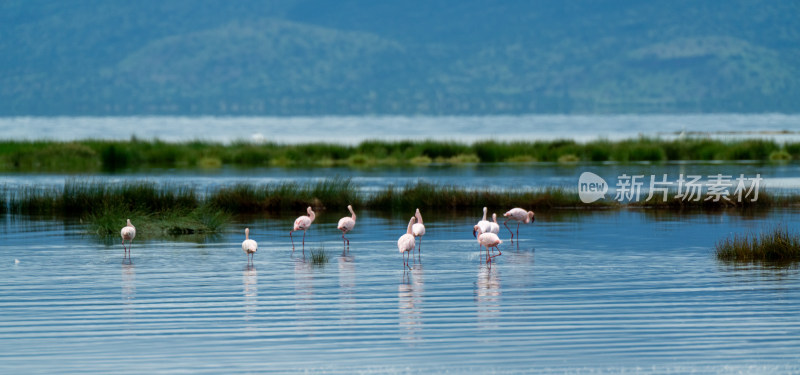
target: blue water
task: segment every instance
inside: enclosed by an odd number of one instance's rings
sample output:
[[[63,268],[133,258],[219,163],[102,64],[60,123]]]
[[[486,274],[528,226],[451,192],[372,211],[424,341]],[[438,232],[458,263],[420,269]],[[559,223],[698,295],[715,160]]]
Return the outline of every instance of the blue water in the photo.
[[[770,163],[677,163],[655,164],[640,163],[624,164],[588,163],[567,166],[551,163],[415,167],[405,168],[290,168],[260,168],[248,169],[226,168],[210,170],[164,170],[130,171],[112,174],[32,174],[26,173],[0,174],[0,186],[12,190],[22,187],[34,187],[39,188],[62,187],[67,180],[119,183],[144,180],[164,184],[195,187],[199,194],[239,183],[266,184],[292,181],[305,183],[338,176],[351,178],[355,184],[367,192],[375,191],[391,185],[402,186],[420,181],[478,189],[538,189],[546,187],[560,186],[576,189],[580,175],[587,171],[595,173],[605,179],[613,191],[620,175],[643,175],[646,189],[649,184],[651,175],[656,175],[656,181],[661,181],[663,174],[668,174],[667,181],[675,183],[680,174],[703,176],[701,183],[708,183],[712,175],[722,174],[730,176],[734,180],[742,174],[747,178],[763,177],[761,188],[779,193],[800,191],[800,163],[793,162],[784,164]]]
[[[88,235],[78,221],[0,215],[0,372],[5,374],[96,373],[238,373],[271,372],[357,373],[740,373],[797,373],[800,369],[800,273],[799,269],[727,264],[714,259],[712,244],[732,233],[747,233],[779,222],[796,231],[800,211],[791,209],[741,215],[731,212],[708,214],[676,214],[635,210],[537,213],[537,222],[520,228],[520,239],[512,244],[504,228],[500,255],[490,268],[482,260],[470,229],[479,218],[423,213],[427,229],[420,258],[405,272],[395,242],[404,231],[408,218],[360,211],[349,253],[342,255],[342,242],[334,223],[348,212],[322,212],[307,236],[306,258],[298,250],[293,255],[287,233],[293,218],[256,219],[235,223],[220,237],[189,241],[137,237],[131,262],[123,261],[121,245]],[[245,225],[260,247],[250,268],[240,246]],[[331,257],[325,265],[313,265],[308,258],[309,248],[323,248]]]

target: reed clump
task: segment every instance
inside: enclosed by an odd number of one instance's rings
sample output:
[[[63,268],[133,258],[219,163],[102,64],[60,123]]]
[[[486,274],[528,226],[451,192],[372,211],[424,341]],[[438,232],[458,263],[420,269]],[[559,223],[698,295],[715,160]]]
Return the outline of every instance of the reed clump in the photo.
[[[63,188],[37,189],[28,187],[12,192],[8,206],[11,212],[25,214],[46,214],[85,218],[90,224],[90,231],[102,235],[118,233],[119,229],[125,224],[126,219],[130,219],[148,233],[181,234],[190,234],[213,233],[224,227],[230,219],[230,215],[222,210],[216,209],[201,201],[194,189],[183,186],[160,186],[153,183],[144,181],[110,184],[99,182],[81,182],[68,179]]]
[[[83,182],[75,180],[67,180],[63,188],[38,189],[30,187],[26,187],[12,192],[9,207],[12,212],[16,212],[32,214],[62,214],[70,216],[83,216],[113,209],[148,212],[159,212],[179,210],[191,210],[199,207],[200,202],[193,188],[182,186],[159,186],[154,183],[145,181],[129,182],[118,184],[110,184],[99,182]]]
[[[246,213],[304,209],[309,206],[322,209],[328,206],[333,207],[345,207],[350,204],[361,205],[363,200],[360,188],[348,178],[335,177],[310,183],[285,182],[258,186],[250,184],[239,184],[229,187],[224,187],[208,195],[207,201],[210,206],[229,212]]]
[[[367,207],[373,209],[396,210],[410,209],[420,207],[456,210],[486,206],[503,207],[526,207],[532,209],[546,209],[588,207],[600,208],[613,206],[617,204],[609,201],[600,201],[587,205],[581,202],[576,191],[561,187],[551,187],[535,190],[491,190],[467,189],[450,185],[433,184],[422,181],[400,187],[390,186],[372,195],[365,203]]]
[[[737,235],[721,240],[715,246],[717,258],[721,260],[743,262],[770,262],[783,263],[800,261],[800,235],[783,227],[779,226],[765,231],[759,234]]]
[[[312,264],[317,266],[327,264],[330,258],[330,257],[325,250],[323,246],[322,248],[315,248],[310,251],[310,257]]]
[[[120,229],[125,223],[126,219],[130,219],[137,228],[139,237],[147,237],[167,234],[172,235],[207,234],[220,232],[230,220],[230,214],[220,211],[211,211],[206,206],[189,211],[172,211],[153,214],[140,211],[126,211],[116,208],[102,211],[88,216],[89,232],[101,235],[113,235],[118,234]]]

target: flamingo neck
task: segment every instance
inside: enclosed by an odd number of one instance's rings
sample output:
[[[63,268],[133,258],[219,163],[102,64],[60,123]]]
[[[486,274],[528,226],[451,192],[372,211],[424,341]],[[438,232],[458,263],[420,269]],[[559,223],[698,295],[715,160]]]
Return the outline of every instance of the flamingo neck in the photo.
[[[412,217],[410,221],[409,222],[407,229],[407,234],[413,234],[412,229],[412,227],[414,223],[415,218]]]
[[[313,210],[309,207],[307,211],[308,211],[308,215],[311,221],[313,222],[315,218],[315,214]]]
[[[348,208],[352,215],[352,217],[351,217],[354,222],[356,219],[356,215],[353,210],[352,207],[348,207]]]
[[[487,209],[487,207],[484,207],[483,210],[483,214],[482,221],[486,221]]]
[[[246,228],[245,232],[246,238],[246,240],[249,240],[249,228]]]

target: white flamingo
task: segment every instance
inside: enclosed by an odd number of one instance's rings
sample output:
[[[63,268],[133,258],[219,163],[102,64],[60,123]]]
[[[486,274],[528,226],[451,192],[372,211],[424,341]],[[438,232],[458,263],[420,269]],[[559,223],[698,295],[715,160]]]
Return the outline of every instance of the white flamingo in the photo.
[[[489,223],[489,228],[488,232],[496,234],[499,234],[500,229],[499,225],[497,221],[497,217],[496,213],[492,213],[492,222]]]
[[[507,225],[508,220],[514,220],[518,222],[517,231],[517,237],[519,236],[518,232],[520,223],[524,223],[526,224],[531,223],[535,221],[535,215],[533,211],[527,211],[521,208],[514,208],[503,214],[506,218],[504,224],[511,234],[512,242],[515,235]]]
[[[132,242],[135,237],[136,233],[136,229],[131,223],[130,219],[127,219],[127,225],[121,229],[122,244],[126,255],[130,258],[130,249],[132,246]],[[127,240],[130,242],[128,248],[125,247],[125,241]]]
[[[303,247],[303,255],[304,253],[304,239],[307,231],[310,227],[315,218],[315,214],[310,205],[307,209],[308,216],[304,215],[297,218],[294,222],[293,228],[289,234],[292,242],[293,250],[294,252],[294,246],[292,233],[299,230],[303,230],[304,232],[302,243]]]
[[[481,231],[485,233],[490,231],[490,222],[486,220],[487,212],[487,207],[483,207],[483,214],[482,219],[478,222],[476,226],[480,227]],[[474,229],[473,234],[473,236],[477,238],[476,232]]]
[[[486,233],[483,232],[479,225],[474,225],[474,231],[478,233],[477,240],[480,246],[486,247],[487,262],[491,262],[491,259],[496,256],[502,255],[502,253],[497,246],[503,243],[496,234],[488,232]],[[490,256],[489,251],[489,247],[496,249],[499,254],[497,255]]]
[[[243,251],[247,254],[248,258],[248,264],[252,264],[253,258],[257,250],[258,246],[256,241],[249,239],[249,228],[245,228],[245,239],[242,243],[242,247]]]
[[[426,231],[423,222],[419,209],[417,207],[415,214],[416,223],[412,227],[412,233],[415,238],[420,237],[418,253],[419,251],[421,254],[421,245],[422,239],[421,237],[425,235]]]
[[[406,258],[406,254],[410,251],[411,253],[415,247],[415,237],[412,231],[412,227],[414,224],[416,217],[411,217],[410,221],[409,221],[406,234],[403,235],[399,238],[397,243],[399,252],[403,255],[404,267],[411,269]]]
[[[342,231],[343,243],[349,246],[349,240],[344,235],[353,229],[356,223],[356,216],[351,205],[348,205],[347,208],[350,212],[352,216],[350,217],[342,217],[339,221],[337,227],[338,230]]]

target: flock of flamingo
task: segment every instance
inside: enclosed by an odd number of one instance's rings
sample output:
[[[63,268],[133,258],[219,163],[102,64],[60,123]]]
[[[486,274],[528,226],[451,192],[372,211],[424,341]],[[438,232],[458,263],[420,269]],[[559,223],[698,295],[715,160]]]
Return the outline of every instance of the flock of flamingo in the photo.
[[[491,262],[493,258],[502,254],[498,247],[503,242],[498,236],[500,230],[496,213],[492,213],[492,221],[487,221],[487,207],[483,207],[483,216],[473,228],[473,235],[481,247],[485,247],[487,263]],[[420,211],[416,208],[415,215],[410,218],[406,232],[397,241],[398,249],[403,257],[404,267],[410,268],[407,255],[413,254],[413,250],[417,248],[420,255],[422,238],[426,232]],[[504,226],[510,231],[512,242],[515,234],[507,225],[509,220],[517,221],[517,238],[519,234],[519,227],[521,223],[529,224],[535,221],[535,215],[533,211],[527,211],[521,208],[513,208],[504,214],[505,219]],[[302,247],[304,253],[304,243],[306,231],[310,228],[316,216],[310,205],[307,209],[308,215],[303,215],[294,220],[293,228],[289,233],[292,244],[292,251],[294,251],[293,233],[302,229],[303,233]],[[351,215],[343,217],[338,221],[337,227],[342,233],[343,244],[348,247],[350,242],[345,235],[355,227],[356,215],[351,205],[347,205]],[[137,232],[129,218],[126,226],[121,229],[122,244],[126,256],[130,257],[130,248]],[[245,239],[242,243],[242,249],[247,254],[249,264],[253,262],[254,255],[257,251],[258,245],[256,241],[249,238],[249,228],[245,228]],[[419,245],[416,244],[416,237],[420,237]],[[128,247],[124,246],[126,239],[129,243]],[[498,254],[494,255],[496,249]]]

